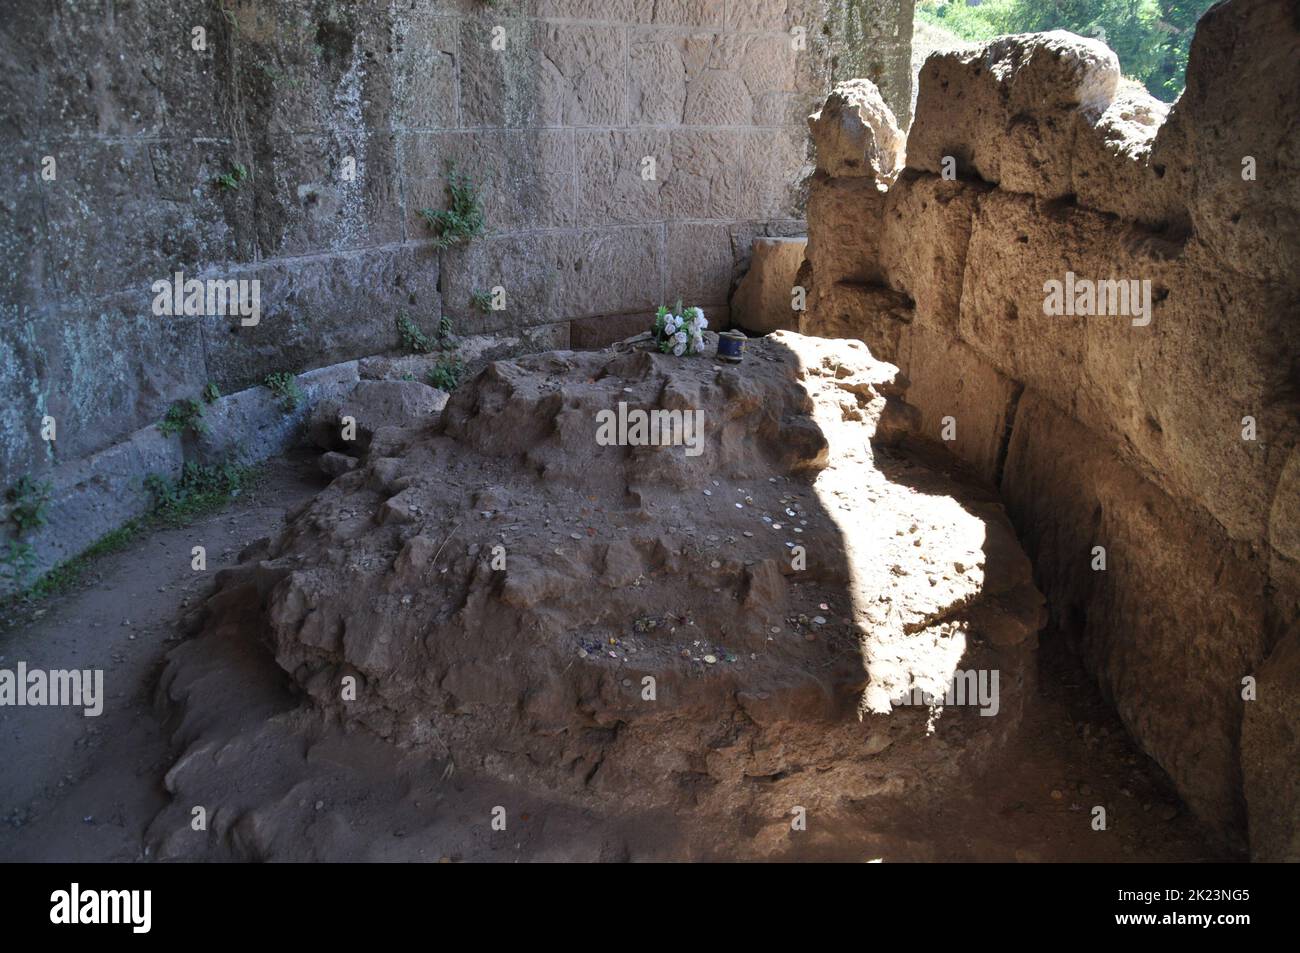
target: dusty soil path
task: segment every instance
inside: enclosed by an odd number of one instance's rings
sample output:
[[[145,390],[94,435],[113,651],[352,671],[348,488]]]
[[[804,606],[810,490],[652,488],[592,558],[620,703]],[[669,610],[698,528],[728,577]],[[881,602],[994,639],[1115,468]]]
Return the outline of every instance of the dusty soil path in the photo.
[[[164,656],[179,638],[177,619],[208,587],[216,571],[235,562],[243,546],[278,529],[286,512],[313,496],[325,483],[309,456],[275,461],[261,483],[225,510],[188,527],[156,531],[94,565],[81,589],[53,599],[0,632],[0,667],[11,668],[21,660],[31,668],[104,668],[106,701],[103,716],[86,719],[78,709],[0,707],[0,861],[145,861],[143,830],[168,801],[161,779],[175,758],[154,695]],[[790,857],[838,859],[1053,861],[1201,861],[1238,859],[1210,845],[1153,763],[1136,750],[1089,682],[1048,634],[1042,647],[1038,695],[1019,743],[964,789],[951,791],[941,810],[918,814],[899,804],[882,829],[882,818],[842,816]],[[559,808],[547,825],[545,799],[538,799],[533,825],[547,830],[502,846],[458,839],[454,851],[430,844],[428,859],[493,860],[671,856],[646,819],[640,831],[626,819],[589,817]],[[477,815],[496,800],[496,783],[460,777],[440,795],[449,818]],[[190,548],[198,542],[208,547],[207,573],[190,569]],[[1108,831],[1092,831],[1090,810],[1098,803],[1108,808]],[[616,852],[596,848],[613,840],[625,846]]]
[[[11,619],[0,634],[0,667],[12,669],[21,659],[30,669],[103,668],[105,700],[102,716],[87,718],[80,709],[0,707],[0,860],[124,861],[142,859],[142,830],[166,801],[161,779],[173,759],[155,700],[155,687],[165,654],[178,641],[177,619],[206,590],[217,571],[234,564],[246,543],[277,530],[286,511],[314,495],[326,482],[308,456],[271,463],[265,478],[228,508],[183,528],[156,530],[93,565],[79,590],[48,600],[25,618]],[[207,547],[207,572],[191,569],[191,548],[198,543]]]

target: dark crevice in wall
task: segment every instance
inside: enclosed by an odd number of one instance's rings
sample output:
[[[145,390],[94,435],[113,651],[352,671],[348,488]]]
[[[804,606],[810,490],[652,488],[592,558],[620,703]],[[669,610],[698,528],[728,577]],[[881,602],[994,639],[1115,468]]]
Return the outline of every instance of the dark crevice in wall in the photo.
[[[1001,492],[1006,461],[1015,424],[1019,403],[1025,390],[1023,383],[1016,381],[1014,385],[1014,390],[1010,397],[1007,408],[1003,433],[1000,440],[995,469],[994,484]]]

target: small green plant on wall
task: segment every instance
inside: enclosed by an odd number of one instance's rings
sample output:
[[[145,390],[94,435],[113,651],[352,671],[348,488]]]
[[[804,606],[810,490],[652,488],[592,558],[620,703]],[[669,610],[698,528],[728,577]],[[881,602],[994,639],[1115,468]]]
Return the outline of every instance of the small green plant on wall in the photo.
[[[52,482],[36,482],[29,475],[24,475],[8,488],[4,497],[9,506],[9,518],[20,535],[24,535],[45,525],[48,519],[48,507],[52,491]]]
[[[440,318],[436,337],[430,337],[405,313],[399,313],[396,322],[400,345],[406,352],[413,354],[427,354],[442,350],[446,350],[454,346],[455,339],[451,320],[445,315]]]
[[[436,343],[404,313],[399,313],[396,323],[401,348],[409,353],[417,354],[430,353],[436,350]]]
[[[437,210],[425,208],[418,211],[432,232],[435,245],[440,248],[447,248],[466,243],[481,234],[485,223],[484,215],[476,188],[471,178],[460,172],[454,164],[450,169],[446,189],[450,201],[448,209]]]
[[[229,171],[218,175],[214,181],[218,188],[229,190],[238,190],[240,184],[248,178],[248,170],[243,164],[237,164]]]
[[[453,356],[440,359],[436,365],[428,372],[426,379],[429,385],[442,390],[453,391],[459,383],[464,372],[464,364],[458,359]]]
[[[37,563],[35,549],[29,543],[10,539],[0,551],[0,579],[6,579],[16,586],[22,586],[35,570]]]
[[[9,507],[8,518],[15,528],[17,539],[8,540],[0,551],[0,578],[8,578],[14,585],[21,586],[35,569],[37,560],[34,547],[22,537],[43,526],[48,522],[48,509],[53,483],[36,481],[25,474],[6,490],[4,498]]]
[[[256,473],[255,469],[233,462],[204,466],[192,461],[185,464],[180,479],[172,481],[159,474],[149,474],[144,483],[152,498],[151,519],[163,525],[178,526],[219,509],[228,501],[240,495],[252,482]]]
[[[164,435],[180,434],[191,431],[197,435],[207,434],[208,429],[203,417],[203,405],[197,399],[184,399],[175,402],[170,406],[158,427]]]
[[[269,375],[264,379],[263,383],[277,399],[281,407],[286,413],[294,411],[301,403],[305,396],[298,383],[295,375],[289,372],[278,372]]]

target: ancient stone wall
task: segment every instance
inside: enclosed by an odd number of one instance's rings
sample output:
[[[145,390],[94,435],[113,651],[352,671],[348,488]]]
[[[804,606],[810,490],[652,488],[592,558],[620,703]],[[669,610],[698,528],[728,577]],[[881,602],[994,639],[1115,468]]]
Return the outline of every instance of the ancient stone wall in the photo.
[[[811,303],[803,329],[834,336],[858,336],[908,375],[925,436],[947,446],[1001,490],[1048,598],[1055,630],[1074,642],[1137,740],[1168,771],[1191,809],[1231,840],[1248,832],[1257,858],[1300,857],[1300,747],[1294,725],[1300,634],[1300,251],[1300,7],[1284,0],[1230,0],[1205,14],[1192,45],[1186,92],[1171,109],[1122,81],[1114,54],[1098,43],[1062,33],[997,39],[974,53],[933,54],[925,64],[902,168],[883,144],[892,138],[861,91],[847,90],[824,110],[814,138],[831,144],[814,181],[808,207]],[[1049,313],[1049,282],[1132,280],[1151,299],[1088,301],[1078,284],[1064,313]],[[869,162],[841,162],[849,115],[867,128]]]
[[[647,312],[678,295],[724,317],[727,295],[755,235],[800,233],[808,162],[805,117],[826,90],[840,44],[829,24],[852,18],[852,56],[872,56],[894,101],[906,104],[911,79],[888,70],[910,44],[911,0],[417,0],[407,3],[238,0],[22,0],[7,5],[0,40],[0,133],[11,170],[0,197],[0,484],[29,473],[41,479],[92,460],[85,474],[64,473],[56,482],[98,480],[114,494],[138,494],[139,472],[151,459],[179,457],[175,437],[119,453],[127,437],[158,421],[174,400],[196,397],[209,381],[228,392],[259,383],[268,372],[300,372],[390,349],[402,310],[428,332],[447,314],[463,336],[551,328],[530,338],[550,345],[598,343],[642,327]],[[186,278],[259,281],[260,322],[252,327],[224,315],[156,316],[152,285],[179,272]],[[467,245],[440,251],[419,211],[446,208],[450,164],[476,179],[486,218],[485,234]],[[498,285],[506,292],[504,310],[478,310],[471,298]],[[101,453],[116,453],[124,467],[95,468]],[[41,439],[46,416],[55,420],[57,440]]]

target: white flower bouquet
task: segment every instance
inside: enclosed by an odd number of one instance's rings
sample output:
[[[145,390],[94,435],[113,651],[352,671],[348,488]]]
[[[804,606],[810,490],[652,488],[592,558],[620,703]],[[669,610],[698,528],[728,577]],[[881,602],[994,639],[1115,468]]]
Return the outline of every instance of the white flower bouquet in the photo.
[[[659,351],[680,356],[700,353],[704,346],[703,331],[709,326],[702,310],[697,307],[683,308],[679,299],[675,312],[664,306],[659,307],[652,328],[652,337]]]

